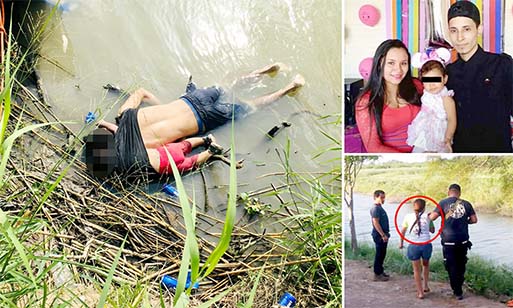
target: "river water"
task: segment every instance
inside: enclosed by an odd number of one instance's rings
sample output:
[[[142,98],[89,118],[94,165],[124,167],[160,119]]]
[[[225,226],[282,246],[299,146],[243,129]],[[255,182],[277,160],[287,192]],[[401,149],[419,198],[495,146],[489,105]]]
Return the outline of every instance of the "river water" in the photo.
[[[513,218],[491,214],[477,213],[479,223],[469,226],[470,239],[473,244],[472,248],[469,252],[469,259],[473,255],[477,255],[485,259],[492,261],[495,265],[503,264],[513,268],[513,247],[510,240],[513,239]],[[373,203],[372,196],[354,194],[354,213],[357,237],[358,241],[372,242],[372,238],[370,234],[372,229],[369,211]],[[397,249],[400,238],[394,226],[394,215],[400,203],[386,202],[384,208],[387,212],[389,219],[391,238],[389,247]],[[403,216],[408,212],[411,212],[411,201],[408,208],[408,202],[399,209],[397,222],[401,225]],[[345,206],[344,230],[346,238],[350,239],[349,217],[347,206]],[[440,236],[433,243],[434,253],[441,254],[441,247]],[[435,220],[435,235],[438,231],[440,226],[440,219]],[[431,211],[435,206],[427,204],[427,210]]]
[[[290,138],[290,164],[295,171],[316,171],[329,170],[340,163],[328,161],[341,153],[333,153],[315,161],[311,157],[332,143],[321,134],[321,129],[340,140],[340,127],[328,124],[313,114],[325,116],[341,113],[341,1],[303,0],[299,1],[287,0],[254,1],[250,0],[139,1],[131,0],[77,0],[73,1],[60,1],[62,5],[46,34],[37,67],[54,111],[62,121],[75,121],[71,128],[78,132],[83,126],[84,117],[89,110],[106,114],[106,120],[113,120],[119,106],[116,95],[108,92],[101,87],[109,83],[128,89],[143,86],[164,102],[172,101],[182,95],[190,74],[198,86],[218,85],[229,87],[237,77],[270,63],[281,62],[288,66],[273,77],[266,76],[236,93],[242,97],[250,97],[271,92],[285,86],[298,73],[304,76],[306,84],[295,97],[287,97],[235,123],[236,154],[238,159],[245,158],[245,167],[238,171],[239,192],[269,187],[269,183],[280,184],[277,177],[258,177],[265,174],[283,171],[279,155]],[[209,199],[214,205],[213,215],[224,217],[229,168],[219,162],[206,169]],[[203,184],[198,174],[185,177],[187,190],[196,192],[198,203],[202,203]],[[230,141],[230,124],[213,131],[220,144],[228,148]],[[272,141],[265,136],[266,131],[285,120],[293,125],[281,131]]]

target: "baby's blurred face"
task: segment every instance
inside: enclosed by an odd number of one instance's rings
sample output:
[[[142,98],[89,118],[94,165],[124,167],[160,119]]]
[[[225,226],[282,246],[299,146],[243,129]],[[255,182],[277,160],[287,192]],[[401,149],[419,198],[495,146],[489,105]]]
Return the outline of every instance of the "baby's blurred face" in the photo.
[[[436,94],[440,92],[444,87],[447,81],[447,75],[443,75],[443,73],[437,69],[434,69],[427,72],[422,75],[422,79],[425,92],[426,91],[427,91],[432,94]]]

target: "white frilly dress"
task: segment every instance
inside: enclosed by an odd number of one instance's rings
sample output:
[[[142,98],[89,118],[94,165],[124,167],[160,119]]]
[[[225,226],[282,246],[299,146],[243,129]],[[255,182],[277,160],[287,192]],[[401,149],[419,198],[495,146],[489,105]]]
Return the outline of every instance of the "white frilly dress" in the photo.
[[[439,93],[433,94],[425,91],[421,98],[422,105],[421,109],[413,121],[408,127],[408,133],[407,144],[414,147],[414,152],[421,152],[425,151],[441,153],[449,151],[444,144],[444,140],[447,127],[447,115],[443,103],[443,96],[453,96],[454,92],[444,87]]]

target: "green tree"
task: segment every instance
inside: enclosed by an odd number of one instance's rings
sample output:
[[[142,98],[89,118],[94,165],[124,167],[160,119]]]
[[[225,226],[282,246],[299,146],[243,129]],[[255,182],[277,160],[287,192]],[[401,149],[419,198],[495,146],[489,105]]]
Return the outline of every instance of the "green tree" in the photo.
[[[351,248],[354,253],[357,250],[358,246],[357,242],[355,225],[354,220],[354,200],[353,196],[354,188],[356,183],[357,177],[365,161],[375,160],[379,157],[375,156],[345,156],[344,163],[344,203],[348,206],[349,212],[349,221],[351,236]]]

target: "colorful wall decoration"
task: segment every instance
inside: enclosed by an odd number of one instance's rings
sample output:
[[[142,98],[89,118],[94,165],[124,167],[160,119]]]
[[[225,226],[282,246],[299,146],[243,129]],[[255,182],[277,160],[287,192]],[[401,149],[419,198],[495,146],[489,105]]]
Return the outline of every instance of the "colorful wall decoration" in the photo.
[[[386,31],[387,38],[392,38],[401,39],[408,47],[411,53],[423,51],[428,47],[428,33],[426,33],[428,18],[426,10],[431,1],[445,1],[443,0],[385,0],[385,7]],[[458,0],[459,1],[471,1],[480,9],[483,28],[483,34],[478,43],[487,51],[498,53],[503,52],[504,19],[506,10],[504,0]],[[457,0],[446,0],[448,6]],[[439,12],[441,15],[445,12]]]

